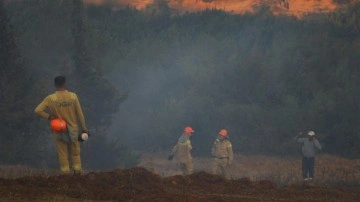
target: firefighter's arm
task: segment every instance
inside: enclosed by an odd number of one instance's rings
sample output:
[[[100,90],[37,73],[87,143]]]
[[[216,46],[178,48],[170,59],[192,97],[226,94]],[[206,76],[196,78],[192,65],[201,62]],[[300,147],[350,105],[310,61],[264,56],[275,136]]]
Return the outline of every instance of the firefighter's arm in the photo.
[[[171,154],[171,155],[175,155],[178,149],[178,145],[176,144],[173,148]]]
[[[188,146],[188,150],[191,151],[192,150],[192,146],[190,140],[187,141]]]
[[[298,137],[294,140],[296,140],[296,142],[301,144],[302,142],[303,144],[306,138],[300,137]]]
[[[320,152],[322,148],[318,140],[316,139],[315,138],[314,143],[315,146]]]
[[[76,95],[75,102],[75,108],[77,116],[78,119],[81,125],[82,130],[86,131],[88,130],[85,123],[85,119],[83,113],[78,97]]]
[[[34,112],[41,117],[45,119],[51,120],[49,119],[51,119],[51,115],[44,110],[48,109],[48,97],[47,97],[35,108]]]
[[[229,154],[228,159],[228,164],[231,165],[233,160],[233,154],[232,145],[229,141],[229,144],[227,146],[228,156]]]
[[[178,148],[177,143],[173,148],[171,153],[168,157],[169,162],[170,161],[173,160],[174,155],[177,151]]]
[[[212,148],[211,155],[212,153],[212,157],[215,157],[215,143]]]
[[[294,140],[298,143],[303,143],[305,140],[304,136],[302,132],[300,132],[296,137],[295,135]]]

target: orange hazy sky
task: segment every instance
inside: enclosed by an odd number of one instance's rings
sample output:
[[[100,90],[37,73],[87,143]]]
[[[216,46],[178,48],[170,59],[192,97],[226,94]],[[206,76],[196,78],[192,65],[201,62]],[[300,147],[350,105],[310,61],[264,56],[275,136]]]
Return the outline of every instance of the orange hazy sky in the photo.
[[[275,14],[286,14],[300,16],[304,14],[316,12],[329,12],[334,10],[339,7],[331,0],[168,0],[168,4],[171,8],[176,10],[181,13],[186,11],[191,12],[197,11],[209,8],[213,8],[222,9],[229,12],[237,13],[252,12],[261,5],[268,4]],[[138,9],[144,9],[148,5],[152,5],[154,0],[83,0],[87,3],[101,4],[106,2],[115,3],[121,5],[129,5],[137,8]]]

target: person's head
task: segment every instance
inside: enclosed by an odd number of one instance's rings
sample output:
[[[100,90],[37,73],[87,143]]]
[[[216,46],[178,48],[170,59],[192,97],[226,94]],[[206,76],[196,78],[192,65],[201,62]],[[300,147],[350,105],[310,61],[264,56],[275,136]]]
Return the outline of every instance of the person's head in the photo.
[[[226,129],[221,129],[218,134],[218,139],[223,140],[227,138],[228,133]]]
[[[313,131],[309,131],[308,133],[308,137],[311,139],[313,139],[315,136],[315,132]]]
[[[188,126],[184,128],[184,130],[183,134],[188,135],[190,135],[195,132],[192,128],[193,127]]]
[[[57,89],[62,88],[64,88],[66,83],[66,79],[65,76],[57,76],[56,78],[55,76],[54,83],[54,84]]]

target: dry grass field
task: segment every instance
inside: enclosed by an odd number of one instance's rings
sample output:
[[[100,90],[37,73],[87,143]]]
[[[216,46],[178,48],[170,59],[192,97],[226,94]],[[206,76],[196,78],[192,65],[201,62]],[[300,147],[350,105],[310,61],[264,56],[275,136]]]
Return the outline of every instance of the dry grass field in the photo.
[[[240,154],[234,156],[233,164],[228,169],[228,179],[233,179],[248,178],[253,181],[264,180],[269,180],[280,185],[285,185],[302,182],[301,171],[301,158],[285,158],[270,156],[248,155],[238,155]],[[347,159],[335,156],[321,154],[316,157],[315,164],[315,173],[316,183],[319,185],[360,185],[360,159]],[[143,155],[139,166],[154,172],[162,176],[168,176],[181,174],[177,164],[176,158],[172,161],[167,161],[167,154],[155,153]],[[196,171],[210,172],[211,166],[211,158],[193,158],[194,166]]]

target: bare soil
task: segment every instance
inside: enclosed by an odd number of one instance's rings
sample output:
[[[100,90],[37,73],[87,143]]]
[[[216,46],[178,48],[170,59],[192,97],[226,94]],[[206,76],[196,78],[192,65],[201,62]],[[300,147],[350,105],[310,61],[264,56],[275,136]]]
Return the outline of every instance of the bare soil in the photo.
[[[188,176],[179,175],[164,177],[149,171],[141,166],[129,169],[118,169],[108,172],[90,172],[81,176],[40,176],[22,177],[15,179],[8,179],[0,178],[0,201],[161,201],[165,202],[174,201],[192,201],[196,202],[213,201],[295,201],[359,201],[360,195],[360,187],[353,186],[349,187],[323,186],[299,183],[300,184],[279,185],[267,180],[252,181],[248,178],[243,178],[231,180],[226,179],[200,171]]]

